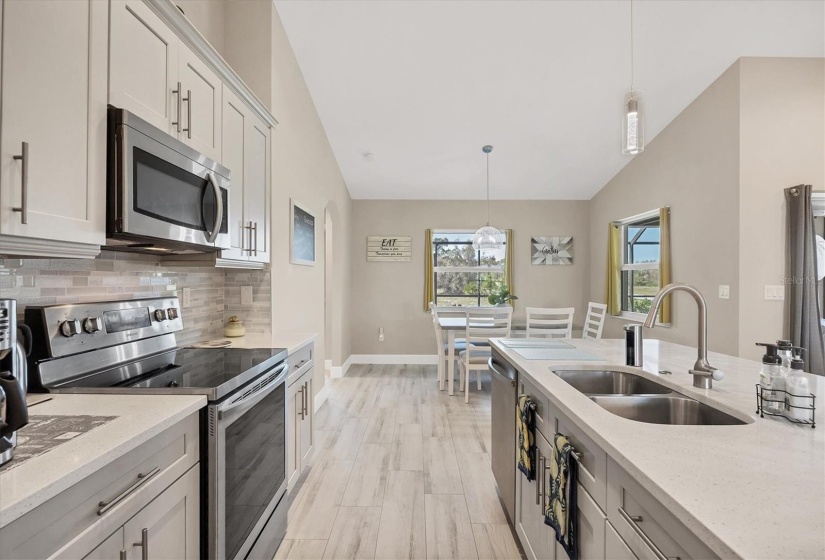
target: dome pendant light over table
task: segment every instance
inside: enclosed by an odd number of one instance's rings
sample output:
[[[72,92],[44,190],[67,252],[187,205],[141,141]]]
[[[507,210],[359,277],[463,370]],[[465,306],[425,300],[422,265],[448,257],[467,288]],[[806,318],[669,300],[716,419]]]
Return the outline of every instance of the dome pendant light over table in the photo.
[[[487,225],[478,229],[473,238],[473,248],[477,251],[486,250],[499,249],[504,247],[505,237],[501,231],[489,224],[489,205],[490,201],[489,192],[489,155],[493,148],[491,145],[486,145],[481,150],[486,154],[487,174]]]
[[[635,155],[644,151],[645,144],[644,133],[644,106],[642,92],[633,89],[634,79],[633,0],[630,0],[630,36],[631,66],[631,90],[625,94],[623,99],[622,124],[622,154]]]

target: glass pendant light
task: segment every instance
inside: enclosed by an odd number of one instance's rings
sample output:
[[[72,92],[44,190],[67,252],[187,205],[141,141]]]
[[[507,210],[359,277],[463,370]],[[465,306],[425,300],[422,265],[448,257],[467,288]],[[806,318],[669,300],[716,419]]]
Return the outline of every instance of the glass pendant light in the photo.
[[[489,224],[489,206],[490,202],[489,191],[489,155],[493,148],[491,145],[486,145],[481,149],[486,155],[487,179],[487,224],[479,229],[474,235],[472,244],[475,251],[498,249],[503,248],[505,241],[505,235],[499,230]]]
[[[645,142],[644,135],[644,106],[642,92],[634,89],[634,63],[633,10],[633,0],[630,0],[630,40],[631,62],[631,87],[629,92],[624,95],[623,100],[622,123],[622,154],[635,155],[644,151]]]

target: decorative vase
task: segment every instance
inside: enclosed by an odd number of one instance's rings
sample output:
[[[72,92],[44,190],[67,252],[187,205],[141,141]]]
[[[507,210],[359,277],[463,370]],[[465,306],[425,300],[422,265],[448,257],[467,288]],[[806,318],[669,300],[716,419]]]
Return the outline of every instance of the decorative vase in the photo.
[[[240,337],[245,335],[246,330],[241,321],[239,317],[235,316],[231,316],[229,319],[227,324],[224,328],[224,336],[229,337]]]

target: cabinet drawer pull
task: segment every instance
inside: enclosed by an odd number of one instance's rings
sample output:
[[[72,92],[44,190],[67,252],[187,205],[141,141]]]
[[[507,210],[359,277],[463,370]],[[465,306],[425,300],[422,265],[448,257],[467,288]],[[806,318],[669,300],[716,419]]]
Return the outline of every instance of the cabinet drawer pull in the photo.
[[[176,94],[177,104],[177,111],[176,115],[177,117],[177,121],[171,123],[176,127],[177,132],[180,133],[181,131],[181,127],[182,95],[181,82],[177,82],[177,89],[173,90],[173,94]]]
[[[99,502],[99,508],[97,512],[98,517],[103,515],[147,482],[160,471],[160,467],[155,467],[147,473],[140,473],[137,477],[138,480],[123,492],[112,500]]]
[[[299,362],[300,363],[293,365],[294,369],[300,369],[304,364],[308,362],[308,359],[304,359]]]
[[[28,142],[22,142],[20,155],[14,155],[12,159],[21,161],[21,207],[12,207],[12,212],[21,212],[21,223],[25,225],[27,222],[27,212],[28,178],[29,148]]]
[[[149,560],[148,545],[148,529],[144,528],[141,532],[141,541],[133,544],[133,546],[137,547],[141,547],[141,560]]]
[[[619,507],[618,510],[619,514],[625,519],[634,531],[653,552],[658,560],[681,560],[680,557],[667,557],[639,526],[638,523],[644,522],[642,516],[630,516],[623,507]]]

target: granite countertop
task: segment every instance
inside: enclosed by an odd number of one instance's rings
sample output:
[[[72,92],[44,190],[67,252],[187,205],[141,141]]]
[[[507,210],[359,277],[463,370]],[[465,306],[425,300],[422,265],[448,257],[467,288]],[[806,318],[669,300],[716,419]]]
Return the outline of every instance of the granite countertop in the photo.
[[[115,418],[52,449],[29,459],[17,466],[13,466],[14,459],[0,474],[0,529],[88,476],[179,422],[206,405],[206,397],[187,395],[134,395],[54,394],[51,399],[30,408],[29,415],[44,416],[74,416],[85,415]]]
[[[273,334],[267,333],[250,333],[240,337],[225,337],[219,340],[227,340],[231,342],[230,348],[286,348],[290,354],[316,340],[318,334],[308,333],[277,333]]]
[[[708,355],[710,364],[724,371],[726,376],[709,390],[694,388],[688,370],[696,360],[696,348],[645,339],[643,368],[616,367],[657,381],[681,393],[714,406],[749,422],[741,426],[676,426],[641,423],[613,415],[552,373],[551,368],[596,369],[624,363],[624,340],[575,340],[564,341],[605,360],[588,362],[526,360],[496,339],[492,344],[514,366],[542,389],[546,397],[599,445],[636,480],[722,558],[825,558],[825,406],[816,410],[818,427],[794,425],[781,418],[759,418],[755,413],[760,363],[715,353]],[[817,403],[825,403],[825,377],[810,375]],[[672,375],[659,375],[660,370],[670,370]]]

